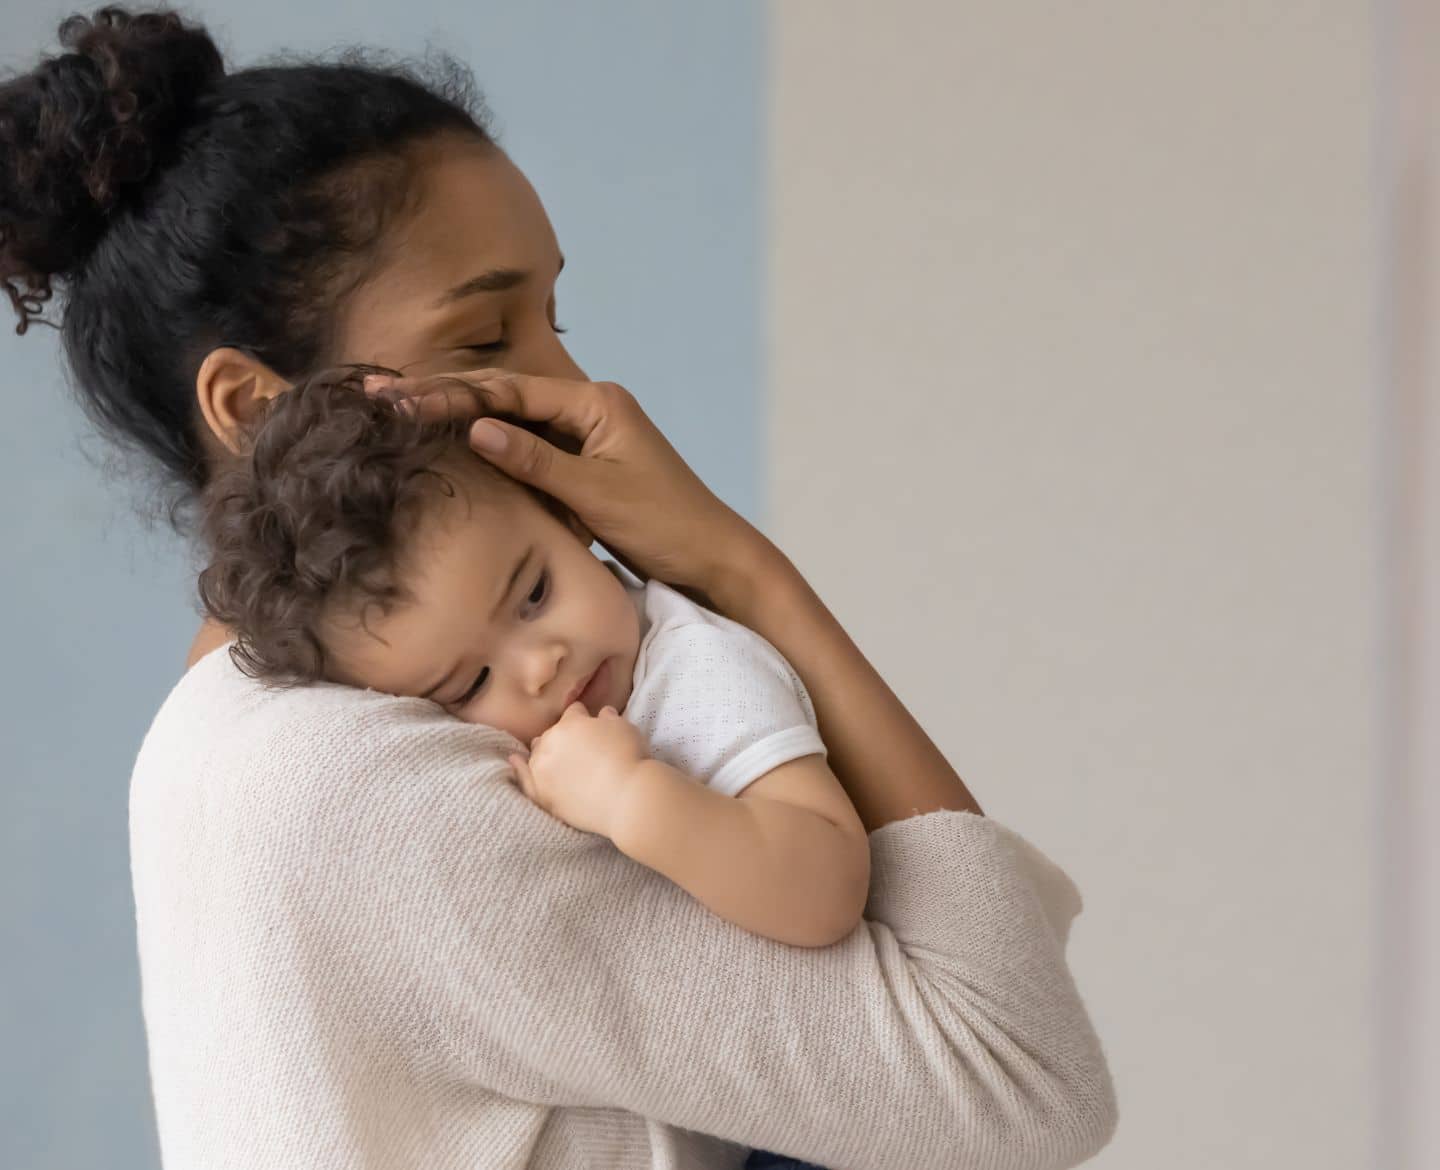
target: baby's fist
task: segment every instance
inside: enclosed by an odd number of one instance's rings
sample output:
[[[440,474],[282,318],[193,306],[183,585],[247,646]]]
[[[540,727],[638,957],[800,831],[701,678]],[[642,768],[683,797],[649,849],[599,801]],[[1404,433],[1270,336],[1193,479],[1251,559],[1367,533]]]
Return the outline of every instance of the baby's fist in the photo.
[[[510,759],[523,793],[547,812],[575,828],[611,837],[611,825],[622,804],[621,796],[640,763],[649,757],[642,733],[609,706],[593,717],[581,702],[572,703],[553,726],[532,740],[529,761],[513,754]]]

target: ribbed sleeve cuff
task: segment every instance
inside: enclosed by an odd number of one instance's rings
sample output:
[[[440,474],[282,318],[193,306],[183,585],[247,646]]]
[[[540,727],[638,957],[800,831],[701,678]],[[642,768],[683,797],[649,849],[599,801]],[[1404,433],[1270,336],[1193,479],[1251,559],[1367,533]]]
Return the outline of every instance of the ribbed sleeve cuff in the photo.
[[[1015,876],[1033,891],[1052,929],[1063,944],[1067,940],[1070,923],[1084,905],[1078,889],[1066,873],[1021,835],[990,818],[966,811],[942,810],[895,821],[869,833],[873,876],[865,916],[890,924],[903,938],[910,926],[922,932],[936,921],[937,903],[948,902],[953,913],[955,900],[972,897],[985,905],[997,900],[997,883],[1008,885]]]

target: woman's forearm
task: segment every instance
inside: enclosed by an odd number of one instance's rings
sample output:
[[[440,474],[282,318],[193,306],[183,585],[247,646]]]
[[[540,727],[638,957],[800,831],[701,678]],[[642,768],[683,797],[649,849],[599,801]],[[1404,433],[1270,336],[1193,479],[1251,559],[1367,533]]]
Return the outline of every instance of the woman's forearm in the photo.
[[[810,694],[831,767],[847,791],[868,832],[889,823],[923,813],[945,809],[982,813],[980,806],[953,768],[856,646],[794,566],[776,546],[757,533],[742,552],[730,558],[706,589],[714,609],[751,628],[772,643],[794,667]]]

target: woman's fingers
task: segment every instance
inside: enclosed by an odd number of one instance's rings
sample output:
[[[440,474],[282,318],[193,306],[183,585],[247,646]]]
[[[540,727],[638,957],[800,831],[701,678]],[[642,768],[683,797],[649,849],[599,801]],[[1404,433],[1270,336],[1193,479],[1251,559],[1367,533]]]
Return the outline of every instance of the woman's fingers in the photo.
[[[477,418],[470,428],[471,447],[499,470],[559,501],[626,569],[642,580],[656,576],[675,587],[711,594],[717,582],[732,579],[736,565],[751,560],[753,550],[771,547],[757,531],[706,487],[627,390],[614,383],[521,374],[496,368],[395,381],[391,394],[416,401],[415,410],[445,417]]]
[[[607,408],[614,409],[610,399],[620,388],[612,383],[597,383],[495,370],[476,372],[476,384],[482,386],[494,412],[532,421],[546,423],[585,442],[605,418]]]
[[[396,379],[373,375],[364,378],[365,391],[408,399],[423,419],[503,414],[548,426],[579,441],[575,447],[580,450],[606,419],[622,404],[616,400],[628,398],[628,392],[612,382],[593,383],[580,380],[518,373],[496,368]]]
[[[441,374],[407,378],[384,374],[367,375],[362,383],[366,393],[386,400],[423,421],[441,421],[458,418],[475,418],[498,414],[511,414],[523,420],[521,424],[567,454],[580,454],[585,436],[596,429],[596,421],[561,414],[563,426],[544,419],[532,420],[525,402],[534,402],[534,394],[523,399],[514,392],[509,379],[532,377],[497,369],[485,369],[454,374]],[[540,393],[541,410],[550,410],[556,397],[574,396],[579,389],[591,385],[581,380],[539,379],[550,384]]]
[[[382,376],[366,376],[363,384],[367,394],[384,397],[395,402],[397,407],[425,421],[439,421],[450,418],[478,417],[495,411],[484,386],[456,375],[443,375],[422,379],[386,379]]]
[[[565,453],[531,432],[493,418],[483,418],[472,425],[469,436],[470,446],[493,465],[512,478],[535,487],[546,494],[565,502],[583,495],[583,484],[592,469],[589,461],[580,456]]]

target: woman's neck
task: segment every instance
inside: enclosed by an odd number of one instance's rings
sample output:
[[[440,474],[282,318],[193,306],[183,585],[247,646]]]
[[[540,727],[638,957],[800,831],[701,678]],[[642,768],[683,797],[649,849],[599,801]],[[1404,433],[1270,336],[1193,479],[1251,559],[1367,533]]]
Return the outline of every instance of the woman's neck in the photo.
[[[233,635],[227,628],[207,618],[202,624],[190,648],[185,665],[187,671],[208,653],[230,641]]]

